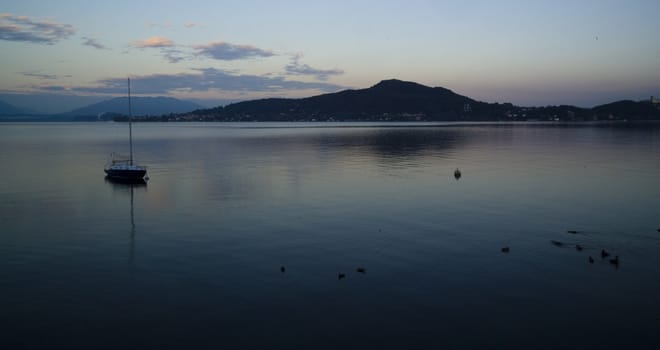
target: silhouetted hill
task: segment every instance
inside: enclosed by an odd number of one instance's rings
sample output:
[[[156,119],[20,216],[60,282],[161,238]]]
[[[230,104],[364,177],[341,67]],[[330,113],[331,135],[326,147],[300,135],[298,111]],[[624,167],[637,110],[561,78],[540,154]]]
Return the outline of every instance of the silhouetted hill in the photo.
[[[450,90],[439,87],[433,88],[415,83],[393,79],[383,81],[369,88],[343,91],[298,99],[272,98],[241,102],[211,109],[194,111],[195,116],[210,117],[222,120],[260,120],[264,121],[305,120],[453,120],[466,118],[478,120],[484,120],[490,118],[493,110],[498,110],[502,106],[484,103],[455,93]]]
[[[146,116],[144,115],[158,116],[166,114],[189,112],[200,108],[200,105],[190,102],[167,97],[131,97],[132,114],[135,116]],[[128,97],[120,97],[97,103],[65,113],[62,115],[73,117],[97,117],[106,114],[110,115],[117,114],[128,115]]]
[[[351,115],[370,114],[381,114],[385,113],[396,114],[406,113],[411,114],[425,113],[431,115],[440,115],[450,113],[458,114],[462,113],[466,104],[470,104],[473,109],[481,103],[467,97],[456,94],[447,89],[437,87],[433,88],[411,82],[396,80],[384,80],[368,89],[348,90],[332,94],[328,94],[302,99],[300,106],[308,111],[320,113],[342,113]]]
[[[660,109],[647,101],[621,101],[591,108],[583,108],[565,105],[538,107],[526,107],[516,106],[510,103],[485,103],[457,94],[446,88],[425,86],[417,83],[393,79],[382,81],[370,88],[344,91],[297,99],[272,98],[240,102],[214,108],[198,110],[194,112],[158,120],[184,121],[188,120],[243,121],[435,121],[589,121],[612,120],[660,120]]]
[[[592,108],[593,113],[603,119],[622,119],[645,120],[660,119],[660,109],[647,101],[642,101],[638,102],[629,100],[624,100],[598,106]]]

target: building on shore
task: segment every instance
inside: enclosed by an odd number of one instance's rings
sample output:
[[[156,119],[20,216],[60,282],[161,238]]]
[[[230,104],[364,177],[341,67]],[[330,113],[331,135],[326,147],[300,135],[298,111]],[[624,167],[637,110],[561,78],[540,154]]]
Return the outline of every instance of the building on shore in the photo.
[[[656,98],[653,96],[651,96],[650,99],[650,103],[654,105],[655,106],[660,108],[660,99]]]

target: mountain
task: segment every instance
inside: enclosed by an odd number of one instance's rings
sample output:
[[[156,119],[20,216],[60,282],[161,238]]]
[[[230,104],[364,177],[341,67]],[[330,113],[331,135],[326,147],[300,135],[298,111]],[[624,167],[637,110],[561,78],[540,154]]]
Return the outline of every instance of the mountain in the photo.
[[[14,105],[7,103],[3,101],[0,101],[0,116],[15,116],[28,114],[32,114],[35,112],[29,110],[14,106]]]
[[[135,97],[131,98],[133,115],[144,121],[589,121],[612,120],[660,120],[660,105],[650,101],[619,101],[591,108],[583,108],[565,105],[538,107],[522,107],[507,103],[486,103],[461,95],[442,87],[429,87],[413,82],[392,79],[384,80],[369,88],[349,90],[298,99],[272,98],[240,102],[208,109],[192,102],[163,97]],[[65,121],[124,120],[128,110],[128,102],[126,96],[100,102],[62,114],[33,116],[33,120]],[[0,101],[0,117],[4,121],[11,120],[10,114],[25,115],[27,111]]]
[[[0,93],[0,100],[7,102],[17,107],[26,109],[33,110],[33,114],[48,114],[52,115],[64,113],[74,109],[100,102],[108,99],[108,97],[98,96],[82,96],[70,94],[40,93]]]
[[[329,120],[407,120],[431,119],[436,120],[450,120],[458,118],[467,113],[472,113],[476,116],[488,115],[490,109],[488,104],[460,95],[441,87],[432,88],[416,83],[392,79],[383,81],[367,89],[349,90],[298,99],[289,99],[275,98],[246,101],[206,110],[195,111],[195,115],[215,115],[222,118],[236,120],[299,120],[306,119]]]
[[[592,108],[593,113],[599,116],[603,119],[607,118],[612,119],[641,119],[645,120],[654,119],[660,119],[660,109],[649,101],[642,101],[638,102],[629,100],[624,100],[598,106]]]
[[[167,97],[131,97],[132,114],[135,116],[158,116],[168,114],[189,112],[201,108],[200,105],[190,102]],[[73,117],[98,117],[104,114],[114,115],[119,114],[128,115],[128,97],[118,97],[73,110],[62,115]]]
[[[425,86],[417,83],[393,79],[382,81],[367,89],[347,90],[305,98],[295,99],[274,98],[240,102],[214,108],[198,110],[185,114],[159,120],[269,121],[455,121],[586,121],[609,120],[660,120],[660,108],[648,101],[622,101],[596,107],[591,109],[572,106],[521,107],[506,103],[485,103],[457,94],[446,88]]]

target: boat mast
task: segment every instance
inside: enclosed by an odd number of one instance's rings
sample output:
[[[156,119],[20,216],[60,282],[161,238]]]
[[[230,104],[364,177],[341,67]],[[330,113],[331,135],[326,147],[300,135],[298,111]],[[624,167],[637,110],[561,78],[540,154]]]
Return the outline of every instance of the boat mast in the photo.
[[[130,83],[130,76],[128,79],[128,108],[129,130],[129,148],[130,152],[129,163],[131,165],[133,165],[133,155],[132,134],[132,117],[131,104]]]

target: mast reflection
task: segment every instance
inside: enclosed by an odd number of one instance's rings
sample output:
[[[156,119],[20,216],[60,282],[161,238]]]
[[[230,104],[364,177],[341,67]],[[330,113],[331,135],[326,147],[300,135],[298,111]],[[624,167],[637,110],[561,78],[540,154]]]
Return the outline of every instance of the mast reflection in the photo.
[[[129,254],[129,262],[132,266],[134,260],[135,248],[135,242],[136,230],[134,210],[134,197],[135,189],[142,188],[146,188],[147,182],[142,179],[120,180],[108,177],[105,178],[106,183],[111,184],[114,190],[122,192],[128,188],[130,195],[130,232],[129,239],[130,237]]]

